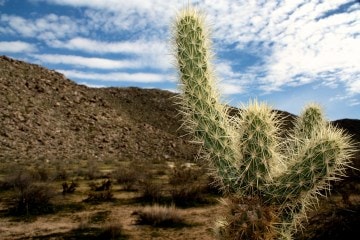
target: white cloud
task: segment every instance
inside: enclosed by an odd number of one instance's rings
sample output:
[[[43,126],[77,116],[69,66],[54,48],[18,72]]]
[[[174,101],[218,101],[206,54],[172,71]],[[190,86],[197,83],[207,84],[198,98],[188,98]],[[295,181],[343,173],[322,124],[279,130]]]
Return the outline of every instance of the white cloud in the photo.
[[[6,32],[14,34],[19,34],[19,36],[36,38],[49,41],[54,39],[63,38],[75,35],[79,33],[83,33],[88,32],[84,25],[83,27],[79,21],[79,20],[71,18],[67,16],[59,16],[55,14],[49,14],[37,19],[27,19],[19,16],[4,14],[0,16],[0,27],[2,32]]]
[[[0,41],[0,52],[11,53],[20,53],[29,52],[33,52],[37,51],[37,49],[35,45],[26,42],[18,41]]]
[[[146,83],[151,83],[168,82],[172,79],[168,75],[164,74],[150,73],[141,72],[137,73],[117,72],[104,73],[88,72],[79,71],[73,70],[64,70],[60,69],[56,71],[64,74],[67,78],[72,79],[90,80],[97,81],[121,82]]]
[[[354,79],[360,78],[360,49],[359,40],[360,17],[359,13],[360,5],[356,3],[351,7],[352,11],[344,12],[339,11],[335,14],[329,14],[348,2],[343,0],[325,1],[321,2],[313,0],[301,1],[302,2],[290,0],[286,1],[222,1],[218,4],[213,4],[212,0],[204,0],[198,5],[205,11],[212,24],[214,31],[213,36],[220,47],[235,43],[240,51],[249,52],[261,57],[264,61],[258,67],[262,72],[257,77],[257,81],[261,82],[261,89],[269,91],[278,90],[286,86],[296,86],[318,81],[329,83],[327,79],[331,77],[332,87],[336,83],[344,84],[350,93],[358,92],[358,87]]]
[[[79,82],[79,84],[84,85],[91,88],[102,88],[107,87],[105,85],[91,84],[93,83],[83,82]]]
[[[114,60],[102,58],[90,57],[85,57],[72,55],[50,54],[34,54],[33,57],[39,60],[43,63],[52,64],[59,64],[72,65],[75,67],[83,67],[97,69],[112,69],[135,68],[140,68],[145,66],[139,61],[133,60],[135,61],[127,60]]]
[[[360,79],[358,78],[350,82],[349,87],[349,89],[348,89],[350,93],[356,94],[360,94]]]
[[[171,67],[171,57],[166,42],[162,41],[148,41],[139,39],[135,41],[108,42],[104,41],[100,41],[87,38],[77,37],[78,38],[73,38],[67,41],[59,41],[53,42],[52,46],[56,48],[62,48],[69,49],[75,51],[80,51],[93,54],[125,54],[130,56],[128,57],[134,57],[139,58],[140,64],[151,68],[168,69]]]
[[[222,81],[219,85],[219,89],[222,94],[229,95],[243,93],[244,91],[244,89],[240,86],[238,84],[234,84],[223,82]]]
[[[74,50],[78,50],[86,52],[103,54],[110,53],[140,54],[149,54],[155,52],[165,52],[165,44],[160,42],[148,42],[144,40],[129,41],[115,42],[108,42],[95,40],[87,38],[77,37],[65,42],[59,42],[53,47],[59,47]]]
[[[241,75],[241,74],[234,71],[230,63],[231,62],[222,61],[218,61],[216,64],[215,68],[216,74],[220,79],[219,84],[218,82],[220,92],[223,94],[227,95],[238,94],[244,92],[244,88],[245,82],[247,82],[246,75]],[[238,81],[241,80],[243,81]]]
[[[91,20],[92,24],[101,26],[110,31],[121,29],[130,29],[132,30],[141,28],[143,30],[149,30],[146,28],[152,28],[167,27],[170,19],[173,17],[175,11],[185,4],[180,1],[175,1],[153,0],[149,1],[137,0],[105,0],[107,1],[99,0],[94,0],[90,1],[86,0],[42,0],[48,3],[66,6],[81,7],[88,9],[86,13]]]

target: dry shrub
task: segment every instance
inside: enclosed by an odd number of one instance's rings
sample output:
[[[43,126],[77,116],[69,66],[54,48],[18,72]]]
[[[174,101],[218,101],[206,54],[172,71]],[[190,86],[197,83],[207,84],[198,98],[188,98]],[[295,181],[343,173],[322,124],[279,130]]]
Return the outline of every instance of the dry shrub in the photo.
[[[79,166],[79,167],[76,172],[77,172],[77,175],[82,177],[87,180],[93,180],[98,179],[100,178],[102,174],[101,175],[100,169],[97,163],[93,160],[89,160],[87,161],[87,165],[86,167],[82,166]]]
[[[113,199],[113,195],[111,185],[111,180],[109,179],[104,181],[100,184],[97,184],[93,182],[89,184],[90,190],[88,194],[88,197],[83,201],[87,202],[98,203],[96,202],[112,201]]]
[[[112,173],[113,178],[116,179],[117,183],[123,185],[123,189],[127,191],[135,190],[135,186],[137,182],[138,182],[140,178],[139,173],[136,169],[130,168],[120,168],[122,169],[118,169]]]
[[[43,167],[39,167],[38,169],[37,167],[36,173],[38,176],[39,180],[44,182],[50,180],[50,170],[47,168]]]
[[[123,228],[121,224],[117,221],[109,221],[102,226],[101,231],[99,235],[99,239],[107,240],[108,239],[115,240],[126,239],[126,235],[123,232]]]
[[[145,181],[140,181],[139,189],[141,193],[140,198],[142,201],[147,202],[155,203],[160,201],[162,197],[161,190],[161,185],[157,183],[156,183],[150,179],[151,180]]]
[[[69,175],[67,171],[64,167],[60,166],[57,166],[55,172],[55,180],[64,180],[64,181],[68,179],[69,176],[67,175]]]
[[[204,173],[203,169],[199,168],[185,166],[177,164],[172,170],[169,179],[169,183],[171,187],[170,192],[173,201],[176,205],[181,206],[190,206],[195,205],[199,203],[205,203],[206,199],[204,194],[207,186],[202,177]]]
[[[179,164],[176,164],[172,169],[172,170],[169,177],[169,184],[174,185],[192,183],[198,181],[200,181],[201,178],[204,173],[203,169],[199,168],[191,167],[184,166]]]
[[[38,183],[38,179],[36,174],[32,171],[21,169],[12,175],[7,176],[6,185],[11,187],[15,191],[14,196],[8,203],[10,211],[10,214],[19,215],[33,215],[50,212],[54,209],[50,201],[55,195],[55,191],[51,188],[49,184],[45,183]]]
[[[147,206],[140,210],[134,212],[133,215],[136,215],[137,219],[136,218],[136,223],[142,225],[151,225],[155,227],[174,227],[179,226],[184,224],[184,221],[179,212],[173,205],[168,207],[169,206],[161,206],[157,204],[151,206]]]
[[[98,184],[94,182],[89,183],[89,185],[92,191],[107,191],[111,190],[112,185],[112,181],[109,179],[102,181],[102,183]]]
[[[69,186],[67,182],[63,182],[62,184],[63,192],[62,192],[64,195],[70,193],[74,193],[76,189],[79,185],[79,184],[74,182],[73,180],[70,184]]]
[[[91,191],[88,193],[88,197],[83,201],[86,202],[90,202],[94,203],[101,202],[112,201],[113,199],[113,194],[111,190],[107,190],[105,191]]]
[[[19,170],[14,172],[14,173],[7,176],[5,182],[13,188],[21,191],[26,188],[27,188],[36,181],[36,178],[32,171],[30,171],[25,169],[21,169]]]
[[[186,207],[187,206],[193,206],[197,204],[206,203],[206,198],[204,194],[205,188],[205,186],[199,184],[193,183],[194,184],[183,185],[173,186],[173,187],[170,192],[172,199],[173,202],[178,206]]]
[[[46,184],[39,184],[31,183],[25,187],[17,189],[17,193],[13,203],[11,203],[11,213],[18,215],[34,215],[38,214],[47,213],[53,211],[53,206],[50,201],[55,195],[54,191]]]

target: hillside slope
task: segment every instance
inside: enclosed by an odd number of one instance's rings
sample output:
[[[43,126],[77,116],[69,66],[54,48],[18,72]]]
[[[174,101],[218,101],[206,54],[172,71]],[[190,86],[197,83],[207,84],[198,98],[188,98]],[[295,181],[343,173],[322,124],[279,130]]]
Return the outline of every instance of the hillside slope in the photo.
[[[170,92],[156,89],[124,88],[90,88],[77,84],[58,73],[40,66],[2,56],[0,62],[0,160],[23,160],[30,159],[53,160],[76,159],[80,160],[93,159],[113,159],[172,160],[181,159],[187,161],[192,161],[198,151],[198,146],[191,144],[180,127],[181,122],[175,102],[175,94]],[[332,122],[354,136],[354,141],[360,142],[360,120],[354,119],[342,119]],[[286,112],[279,111],[282,115],[286,116],[287,122],[284,126],[289,129],[292,125],[291,121],[295,116]],[[354,160],[354,166],[360,169],[360,158],[358,153]],[[355,178],[359,175],[357,171],[351,171],[350,175]]]
[[[197,152],[196,148],[183,138],[179,137],[182,131],[175,131],[178,127],[178,118],[172,99],[173,93],[157,90],[144,90],[133,88],[118,89],[114,88],[102,89],[94,89],[76,84],[59,73],[47,69],[40,66],[19,61],[3,56],[0,61],[0,159],[15,159],[19,160],[34,159],[50,160],[65,159],[104,159],[109,158],[130,159],[178,159],[191,160]]]

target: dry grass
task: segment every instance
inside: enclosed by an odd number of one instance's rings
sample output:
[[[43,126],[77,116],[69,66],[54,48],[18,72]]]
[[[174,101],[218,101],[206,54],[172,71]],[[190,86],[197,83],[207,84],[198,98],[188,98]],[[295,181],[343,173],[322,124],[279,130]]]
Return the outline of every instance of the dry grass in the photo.
[[[133,215],[137,216],[136,222],[137,224],[142,225],[150,225],[156,227],[176,227],[182,225],[184,225],[184,220],[181,215],[179,211],[174,205],[168,206],[162,206],[158,204],[155,204],[151,206],[145,206],[144,208],[134,212]]]

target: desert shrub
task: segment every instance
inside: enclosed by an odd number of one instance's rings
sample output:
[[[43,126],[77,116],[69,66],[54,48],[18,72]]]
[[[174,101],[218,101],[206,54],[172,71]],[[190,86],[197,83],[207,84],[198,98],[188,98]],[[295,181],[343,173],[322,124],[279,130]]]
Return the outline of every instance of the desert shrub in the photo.
[[[113,199],[113,195],[111,187],[111,180],[109,179],[104,181],[100,184],[93,183],[93,182],[89,184],[91,190],[90,191],[88,194],[88,197],[83,201],[88,202],[97,202],[112,201]]]
[[[184,221],[180,214],[178,210],[175,206],[161,206],[157,204],[150,206],[146,206],[142,209],[134,212],[133,215],[137,216],[136,222],[137,224],[142,225],[149,225],[157,227],[174,227],[185,224],[184,223]]]
[[[49,184],[45,183],[38,183],[37,181],[42,180],[36,172],[24,169],[20,169],[13,174],[6,177],[7,185],[11,187],[15,191],[13,197],[8,203],[11,214],[18,215],[33,215],[50,212],[53,210],[53,205],[51,204],[51,200],[55,195],[55,191],[51,188]]]
[[[40,181],[46,181],[50,180],[49,169],[48,169],[44,167],[41,167],[36,170],[38,177]]]
[[[192,184],[180,185],[173,186],[170,192],[173,203],[174,203],[178,206],[183,206],[181,207],[189,206],[193,206],[197,204],[204,203],[206,203],[206,198],[204,193],[205,189],[206,189],[204,185],[193,183]]]
[[[64,167],[60,166],[56,166],[55,175],[55,180],[64,180],[64,181],[68,179],[69,175],[68,177],[68,173],[67,171]]]
[[[97,191],[91,191],[88,193],[88,197],[83,201],[85,202],[90,202],[94,203],[108,201],[112,201],[113,199],[113,194],[111,190],[107,190],[105,191],[101,191],[95,192]]]
[[[99,235],[99,238],[103,240],[115,240],[126,239],[126,235],[124,233],[122,225],[117,221],[110,221],[106,223],[101,227],[101,231]]]
[[[199,181],[204,173],[203,169],[199,168],[183,166],[179,164],[176,164],[172,169],[170,173],[169,180],[169,184],[174,185],[192,183],[196,181]]]
[[[38,183],[34,183],[30,183],[25,185],[25,184],[18,188],[16,188],[16,194],[14,199],[10,203],[10,213],[17,215],[35,215],[39,214],[46,213],[53,211],[53,205],[51,204],[51,200],[55,195],[54,191],[48,184],[42,183],[43,184]]]
[[[16,171],[12,174],[6,176],[5,181],[8,185],[12,186],[12,188],[17,189],[20,191],[27,188],[30,185],[36,180],[33,173],[31,171],[24,169],[18,169],[20,170]]]
[[[122,185],[124,190],[128,191],[133,190],[135,190],[135,186],[137,182],[138,182],[140,178],[139,173],[136,169],[130,168],[120,168],[118,169],[112,173],[112,177],[116,179],[117,183],[121,184]]]
[[[203,169],[199,168],[190,167],[177,164],[170,173],[169,179],[169,183],[171,187],[170,192],[171,197],[173,202],[178,206],[190,206],[195,205],[198,203],[204,203],[206,199],[204,194],[207,186],[206,182],[204,181],[202,177],[204,173]]]
[[[99,184],[94,182],[89,183],[89,187],[90,187],[92,191],[100,191],[111,190],[111,187],[112,183],[110,179],[106,179],[108,180],[101,181],[103,182]]]
[[[141,201],[154,203],[160,201],[162,197],[161,191],[161,187],[159,183],[157,183],[152,180],[147,180],[149,181],[140,181],[139,188],[141,194],[140,197]]]
[[[74,193],[76,189],[79,185],[73,181],[70,184],[70,186],[67,182],[63,182],[62,184],[63,192],[61,193],[65,194],[70,193]]]
[[[89,179],[90,180],[98,179],[101,175],[98,165],[92,161],[89,161],[85,174],[85,178]]]

